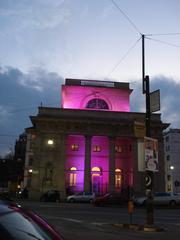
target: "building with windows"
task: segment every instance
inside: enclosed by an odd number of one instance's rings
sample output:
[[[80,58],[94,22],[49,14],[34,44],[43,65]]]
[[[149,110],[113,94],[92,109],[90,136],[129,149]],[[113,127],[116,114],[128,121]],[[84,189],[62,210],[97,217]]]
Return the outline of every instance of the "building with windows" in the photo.
[[[165,163],[165,177],[166,187],[166,191],[173,192],[180,192],[180,129],[170,129],[164,133],[164,143]]]
[[[117,191],[121,191],[129,187],[133,187],[136,192],[145,192],[144,172],[139,170],[139,149],[138,144],[142,143],[144,135],[135,130],[135,124],[138,123],[143,127],[145,123],[145,113],[130,112],[130,96],[132,91],[129,87],[129,83],[72,79],[67,79],[61,89],[61,107],[57,108],[39,107],[37,115],[30,117],[33,126],[27,130],[29,144],[26,145],[31,147],[26,158],[26,169],[29,169],[29,159],[31,156],[31,164],[32,172],[29,181],[29,188],[31,197],[38,198],[41,192],[51,189],[58,189],[63,197],[70,192],[88,191],[92,191],[100,195],[108,192]],[[165,190],[164,172],[163,139],[162,131],[167,128],[168,124],[162,123],[160,114],[152,114],[151,119],[151,127],[152,137],[158,139],[159,149],[159,167],[160,171],[155,173],[155,186],[156,190]]]

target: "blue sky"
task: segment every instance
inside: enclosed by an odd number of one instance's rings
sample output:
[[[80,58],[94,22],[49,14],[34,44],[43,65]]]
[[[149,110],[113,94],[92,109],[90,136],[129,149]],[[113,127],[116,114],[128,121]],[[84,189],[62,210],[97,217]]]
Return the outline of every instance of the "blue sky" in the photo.
[[[144,111],[144,97],[141,93],[141,34],[167,34],[147,36],[152,39],[145,39],[146,75],[150,76],[152,90],[161,89],[161,111],[163,121],[172,123],[172,127],[180,127],[180,110],[178,96],[180,89],[180,73],[179,69],[180,57],[180,34],[168,34],[171,33],[180,33],[180,0],[174,0],[121,0],[26,0],[0,0],[0,79],[1,83],[0,94],[0,155],[12,148],[16,137],[27,127],[31,126],[29,115],[37,114],[37,107],[42,101],[45,106],[59,106],[60,96],[60,86],[65,78],[81,78],[102,80],[106,79],[114,81],[130,82],[134,92],[132,96],[132,111]]]

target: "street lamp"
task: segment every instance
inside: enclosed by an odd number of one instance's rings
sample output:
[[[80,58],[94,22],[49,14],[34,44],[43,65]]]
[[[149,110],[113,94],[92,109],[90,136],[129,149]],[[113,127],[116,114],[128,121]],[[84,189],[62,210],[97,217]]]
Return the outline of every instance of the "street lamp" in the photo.
[[[47,143],[49,144],[47,145],[53,145],[54,143],[55,142],[51,139],[49,139]]]

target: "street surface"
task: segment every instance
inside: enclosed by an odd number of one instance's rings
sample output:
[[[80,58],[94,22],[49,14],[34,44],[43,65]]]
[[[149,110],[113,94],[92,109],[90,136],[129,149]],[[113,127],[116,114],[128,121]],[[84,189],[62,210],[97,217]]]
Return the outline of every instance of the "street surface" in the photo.
[[[154,216],[154,220],[155,226],[161,227],[166,231],[156,232],[148,232],[122,228],[113,226],[116,223],[130,223],[130,217],[126,207],[95,207],[91,204],[63,203],[47,203],[26,201],[21,204],[29,208],[30,208],[42,216],[50,223],[68,240],[90,240],[94,239],[103,240],[129,240],[133,239],[144,240],[156,239],[161,240],[179,240],[180,232],[180,208],[173,209],[163,208],[159,209],[155,209]],[[132,218],[132,224],[146,224],[146,210],[143,208],[135,208]]]

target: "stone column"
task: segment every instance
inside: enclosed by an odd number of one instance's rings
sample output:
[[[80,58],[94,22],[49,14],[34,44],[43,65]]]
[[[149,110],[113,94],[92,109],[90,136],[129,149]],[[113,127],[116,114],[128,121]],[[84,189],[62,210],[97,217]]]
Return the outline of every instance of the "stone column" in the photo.
[[[111,192],[115,191],[115,138],[111,137],[109,137],[109,180],[108,191]]]
[[[89,136],[85,136],[85,155],[84,172],[84,191],[90,191],[92,190],[91,177],[91,138],[93,137]]]

